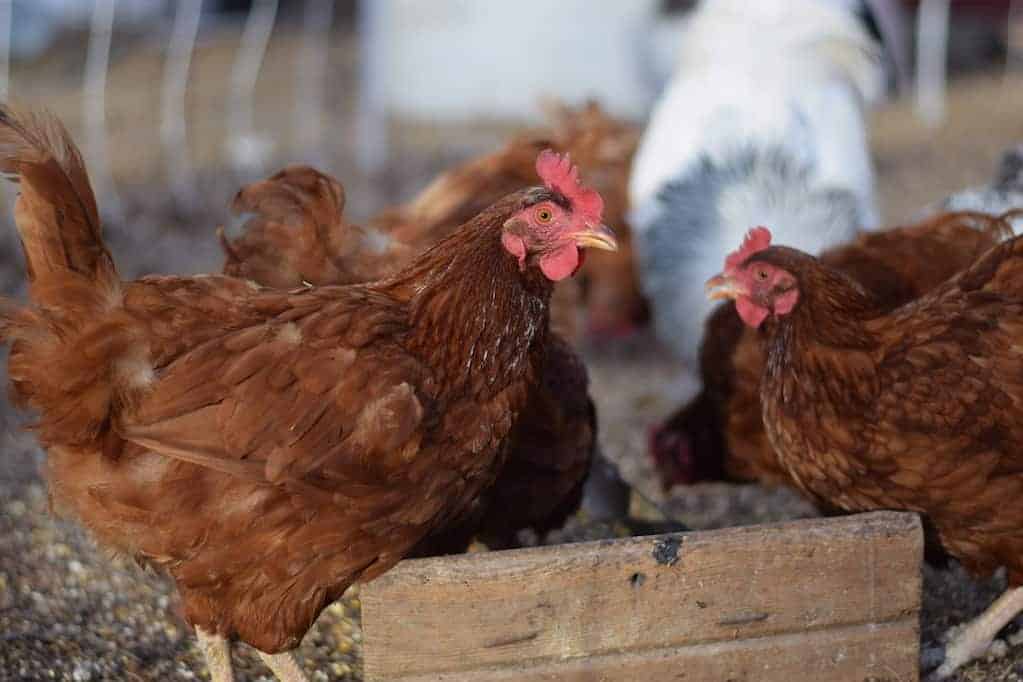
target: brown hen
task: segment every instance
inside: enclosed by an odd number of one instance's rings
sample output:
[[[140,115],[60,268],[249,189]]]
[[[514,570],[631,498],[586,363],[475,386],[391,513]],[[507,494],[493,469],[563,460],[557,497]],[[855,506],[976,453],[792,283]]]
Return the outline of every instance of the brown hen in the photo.
[[[892,309],[851,277],[800,251],[770,244],[770,231],[755,227],[739,250],[728,256],[723,273],[708,282],[712,298],[730,297],[745,325],[760,330],[766,358],[760,386],[763,421],[782,468],[803,492],[843,511],[898,509],[922,512],[946,550],[974,572],[985,573],[1005,565],[1010,586],[1001,599],[952,639],[937,675],[941,678],[986,651],[996,633],[1023,608],[1023,531],[1015,504],[1023,491],[1023,238],[1017,237],[992,247],[967,269],[905,305]]]
[[[770,485],[791,484],[768,441],[761,416],[760,383],[765,357],[756,331],[743,325],[732,304],[722,304],[708,320],[700,353],[700,371],[704,389],[652,433],[650,450],[666,489],[676,484],[690,484],[714,480],[756,481]],[[826,251],[819,261],[848,275],[866,289],[881,310],[891,310],[922,295],[972,264],[979,255],[1013,233],[1006,218],[973,212],[942,213],[910,226],[861,235],[855,242]]]
[[[601,198],[577,184],[575,168],[552,153],[540,154],[536,167],[546,186],[519,190],[501,199],[391,277],[365,285],[309,287],[285,293],[226,276],[150,277],[123,283],[102,241],[96,205],[81,158],[62,125],[49,117],[18,116],[0,109],[0,169],[21,179],[16,215],[29,271],[31,306],[4,302],[1,320],[14,398],[37,413],[34,431],[47,453],[46,472],[54,505],[86,525],[102,544],[170,574],[178,587],[186,617],[200,634],[215,681],[231,680],[228,639],[238,638],[256,647],[280,679],[302,679],[291,653],[322,609],[353,583],[372,580],[407,555],[429,534],[467,513],[503,463],[513,425],[537,382],[547,343],[549,298],[554,284],[577,270],[582,246],[614,247],[613,236],[600,224]]]
[[[475,537],[494,549],[514,546],[519,530],[531,529],[541,535],[560,526],[579,508],[584,485],[597,453],[597,428],[595,409],[588,392],[588,375],[584,364],[567,342],[554,332],[548,340],[540,381],[532,390],[526,406],[514,429],[507,463],[492,486],[460,522],[429,538],[416,553],[426,555],[462,552]],[[347,222],[343,217],[344,191],[338,180],[307,166],[291,166],[263,181],[246,186],[237,194],[231,209],[237,214],[250,215],[237,238],[229,239],[220,233],[226,256],[224,273],[252,279],[262,285],[283,289],[299,287],[306,281],[318,285],[357,282],[381,277],[399,268],[413,256],[413,249]],[[617,513],[623,517],[627,512],[627,501]],[[380,248],[370,246],[375,239]]]

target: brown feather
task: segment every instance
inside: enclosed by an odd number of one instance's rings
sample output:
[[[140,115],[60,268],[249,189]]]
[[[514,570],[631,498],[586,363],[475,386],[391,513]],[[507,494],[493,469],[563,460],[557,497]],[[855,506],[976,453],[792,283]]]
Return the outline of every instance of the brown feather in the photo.
[[[56,118],[48,114],[19,113],[7,106],[0,106],[0,171],[17,177],[20,183],[20,194],[15,207],[17,222],[26,258],[26,267],[32,288],[33,299],[40,305],[60,305],[62,288],[70,272],[90,282],[100,282],[110,289],[115,285],[116,275],[112,260],[103,244],[97,206],[82,159],[66,131]]]
[[[1016,237],[991,248],[966,270],[905,305],[888,310],[850,278],[804,254],[784,247],[771,247],[750,259],[782,268],[796,277],[801,298],[791,313],[769,321],[764,340],[768,355],[761,387],[765,428],[782,466],[802,490],[842,510],[903,509],[925,513],[943,546],[972,570],[985,572],[1006,564],[1011,585],[1023,585],[1023,539],[1012,503],[1023,493],[1023,430],[1020,409],[1023,399],[1023,239]]]
[[[582,489],[596,450],[596,419],[588,391],[588,376],[584,364],[563,338],[552,334],[543,359],[542,382],[532,390],[523,414],[515,425],[507,464],[490,490],[463,518],[422,544],[416,554],[461,552],[476,536],[494,547],[514,546],[518,530],[530,528],[543,533],[560,526],[579,506]],[[335,239],[279,239],[268,226],[287,225],[289,234],[314,234],[314,214],[301,207],[321,205],[319,188],[341,185],[335,180],[308,167],[300,170],[305,182],[294,182],[295,169],[289,169],[239,191],[253,214],[240,237],[228,245],[228,273],[246,273],[262,285],[286,287],[300,286],[299,270],[288,263],[331,263],[331,269],[305,269],[310,279],[320,285],[358,281],[360,277],[382,277],[404,266],[413,251],[392,249],[379,258],[357,259],[368,250],[358,244],[366,235],[348,222],[339,214],[331,217],[329,210],[341,211],[342,204],[326,205],[315,220],[336,226]],[[377,225],[395,231],[414,226],[421,234],[402,238],[427,243],[449,233],[449,225],[495,193],[491,181],[500,189],[535,181],[534,163],[538,145],[511,145],[499,162],[481,158],[440,177],[409,206],[378,216]],[[347,318],[331,315],[305,328],[313,335],[331,334],[349,325]],[[318,365],[312,366],[305,381],[319,381],[325,389],[338,381]],[[441,337],[429,340],[428,346],[446,344],[444,327],[423,326],[441,333]],[[522,169],[505,177],[501,169]],[[272,200],[283,194],[288,198],[286,204]],[[289,381],[283,376],[273,381]]]

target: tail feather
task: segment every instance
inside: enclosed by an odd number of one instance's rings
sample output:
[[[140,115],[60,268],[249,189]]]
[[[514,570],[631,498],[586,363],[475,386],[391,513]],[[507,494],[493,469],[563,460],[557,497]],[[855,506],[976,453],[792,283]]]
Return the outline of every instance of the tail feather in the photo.
[[[18,113],[5,105],[0,105],[0,170],[21,186],[14,213],[24,251],[33,302],[43,307],[60,306],[69,277],[94,286],[115,285],[118,279],[112,259],[103,242],[97,205],[82,158],[66,130],[58,119],[48,114]]]
[[[97,207],[82,158],[66,130],[56,118],[45,114],[19,114],[0,104],[0,169],[21,186],[14,212],[27,263],[32,306],[25,306],[0,297],[0,342],[10,345],[8,372],[13,402],[38,412],[34,427],[43,446],[58,444],[87,445],[99,442],[105,451],[115,451],[119,441],[112,436],[110,417],[113,405],[127,403],[135,394],[122,376],[131,362],[145,354],[133,322],[120,307],[120,283],[111,257],[103,243]]]

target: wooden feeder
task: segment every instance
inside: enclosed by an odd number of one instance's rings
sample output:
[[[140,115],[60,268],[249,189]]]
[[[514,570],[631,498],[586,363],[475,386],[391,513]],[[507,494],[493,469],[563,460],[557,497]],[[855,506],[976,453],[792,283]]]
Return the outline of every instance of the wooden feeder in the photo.
[[[905,513],[881,512],[747,527],[405,561],[362,589],[365,678],[368,682],[536,681],[555,682],[655,682],[659,680],[789,682],[904,681],[917,679],[923,538],[918,516]]]

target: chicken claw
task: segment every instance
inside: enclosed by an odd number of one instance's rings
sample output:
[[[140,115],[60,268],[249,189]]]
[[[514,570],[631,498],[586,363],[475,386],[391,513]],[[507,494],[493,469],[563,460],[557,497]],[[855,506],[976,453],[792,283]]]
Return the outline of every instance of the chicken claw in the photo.
[[[931,680],[946,679],[962,666],[986,654],[998,632],[1014,618],[1023,608],[1023,588],[1012,588],[1003,593],[988,609],[964,626],[958,626],[949,631],[953,634],[945,648],[944,662],[926,679]]]
[[[231,658],[230,645],[227,639],[221,636],[207,633],[200,628],[196,628],[196,633],[199,645],[202,651],[211,677],[212,682],[234,682]]]
[[[267,654],[259,651],[259,656],[272,671],[276,677],[281,682],[308,682],[308,678],[303,672],[299,663],[293,652],[287,652],[276,654]]]

